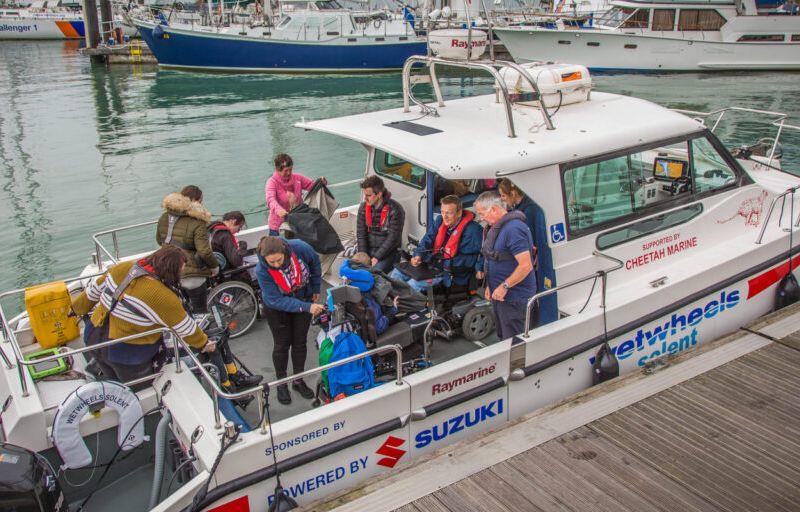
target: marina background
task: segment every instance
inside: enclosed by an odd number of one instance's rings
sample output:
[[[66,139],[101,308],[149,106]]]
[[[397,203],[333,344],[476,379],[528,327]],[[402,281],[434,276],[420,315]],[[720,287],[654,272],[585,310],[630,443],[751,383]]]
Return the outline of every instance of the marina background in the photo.
[[[332,184],[363,175],[365,151],[357,144],[292,127],[298,120],[339,116],[401,106],[400,73],[344,76],[207,74],[160,70],[153,66],[107,68],[93,65],[76,52],[79,42],[2,42],[0,48],[0,214],[5,220],[0,235],[0,257],[5,271],[0,275],[0,290],[77,274],[93,250],[92,233],[158,218],[162,196],[189,183],[204,189],[206,205],[216,216],[234,208],[248,213],[249,226],[265,224],[263,185],[272,168],[272,155],[285,151],[295,158],[295,171],[310,177],[325,175]],[[738,105],[789,113],[794,122],[800,110],[799,73],[631,74],[594,75],[597,90],[637,96],[671,107],[706,111]],[[730,146],[734,126],[741,143],[776,134],[762,124],[728,115],[718,134]],[[445,95],[449,98],[491,92],[490,79],[454,76],[446,81]],[[794,133],[785,133],[783,166],[789,171],[800,172],[800,141]],[[153,247],[153,229],[144,228],[135,237],[122,237],[122,253]],[[334,191],[344,205],[358,199],[356,186]]]

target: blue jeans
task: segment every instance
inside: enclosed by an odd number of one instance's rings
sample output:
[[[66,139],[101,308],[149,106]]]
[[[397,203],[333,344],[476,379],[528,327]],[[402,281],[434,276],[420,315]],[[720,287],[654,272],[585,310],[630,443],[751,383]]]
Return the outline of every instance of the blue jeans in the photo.
[[[397,279],[406,282],[413,289],[421,293],[426,293],[428,286],[434,286],[443,282],[446,287],[451,286],[451,280],[448,274],[428,280],[422,281],[415,280],[406,275],[396,268],[389,274],[389,278]]]

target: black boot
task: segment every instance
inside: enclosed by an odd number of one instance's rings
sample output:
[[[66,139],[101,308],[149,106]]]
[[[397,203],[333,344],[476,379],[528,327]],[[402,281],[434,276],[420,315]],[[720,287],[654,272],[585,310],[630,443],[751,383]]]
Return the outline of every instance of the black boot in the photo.
[[[309,388],[302,379],[297,379],[292,382],[292,388],[296,390],[303,398],[308,399],[312,399],[315,395],[314,391]]]
[[[207,303],[208,297],[208,292],[207,287],[204,285],[190,290],[184,288],[184,292],[189,300],[190,305],[193,314],[204,314],[209,312]]]
[[[259,384],[263,380],[263,376],[259,375],[245,375],[240,371],[234,374],[229,374],[229,378],[232,383],[240,390],[248,389],[253,387]]]
[[[282,384],[277,386],[277,393],[278,401],[282,404],[287,405],[291,403],[291,396],[289,392],[288,385]]]

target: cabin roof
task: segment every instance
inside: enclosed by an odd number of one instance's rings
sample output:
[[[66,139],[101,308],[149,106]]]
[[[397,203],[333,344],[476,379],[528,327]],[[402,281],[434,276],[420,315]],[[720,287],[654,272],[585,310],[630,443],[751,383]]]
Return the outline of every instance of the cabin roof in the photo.
[[[593,92],[588,102],[563,106],[552,116],[556,130],[545,130],[541,112],[536,107],[514,106],[513,115],[517,138],[508,138],[503,105],[494,101],[494,94],[446,101],[446,106],[437,109],[440,117],[421,116],[419,107],[412,107],[410,112],[404,114],[401,108],[322,120],[297,123],[298,127],[337,135],[383,150],[449,178],[458,179],[484,178],[529,170],[590,157],[613,151],[695,132],[704,128],[700,122],[645,100],[608,93]],[[419,135],[387,125],[398,121],[404,121],[442,131],[426,135]]]

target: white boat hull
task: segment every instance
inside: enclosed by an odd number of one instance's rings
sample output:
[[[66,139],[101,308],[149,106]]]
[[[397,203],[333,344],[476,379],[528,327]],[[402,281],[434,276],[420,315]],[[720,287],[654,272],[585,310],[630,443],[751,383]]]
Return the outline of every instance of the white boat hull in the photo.
[[[46,40],[81,39],[83,36],[83,21],[80,19],[65,19],[61,20],[51,19],[28,19],[24,18],[10,19],[2,18],[0,21],[0,40]]]
[[[541,60],[567,62],[584,65],[594,70],[700,71],[715,70],[800,70],[800,42],[774,43],[752,43],[709,41],[669,38],[596,30],[564,31],[531,28],[523,29],[498,28],[496,32],[514,59],[519,62],[528,62]]]

